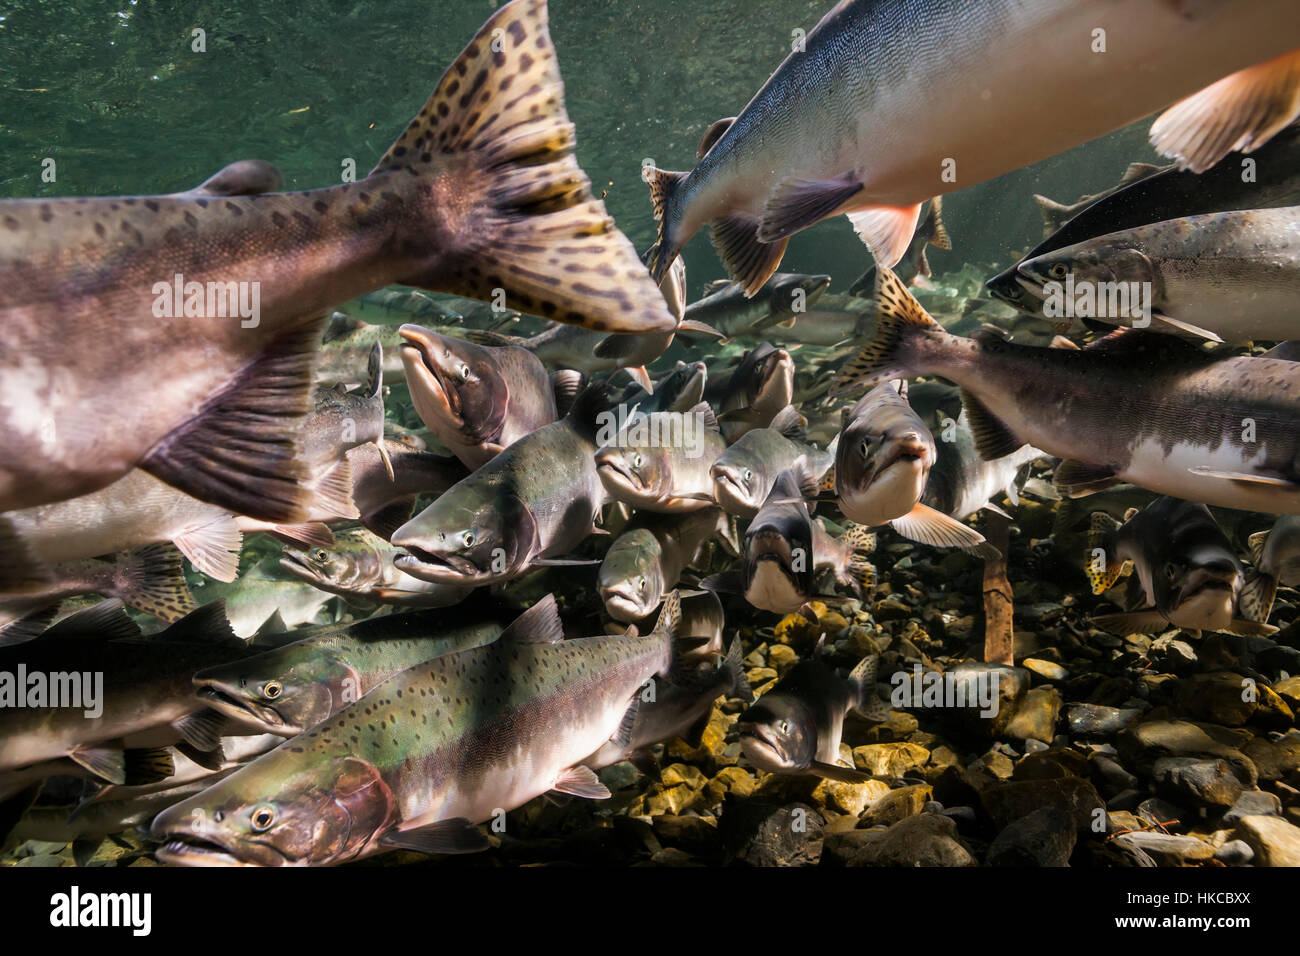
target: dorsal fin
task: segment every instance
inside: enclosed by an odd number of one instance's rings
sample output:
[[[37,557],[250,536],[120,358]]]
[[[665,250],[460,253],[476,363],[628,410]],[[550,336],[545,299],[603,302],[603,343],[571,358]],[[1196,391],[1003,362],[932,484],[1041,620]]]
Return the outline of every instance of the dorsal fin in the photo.
[[[548,644],[559,643],[563,638],[563,625],[558,612],[558,607],[553,594],[548,594],[522,613],[502,631],[499,640],[521,643]]]
[[[702,401],[693,407],[689,412],[693,415],[699,416],[703,422],[705,428],[711,431],[718,432],[721,430],[715,414],[711,406],[706,402]]]
[[[732,279],[723,278],[712,281],[705,285],[702,294],[704,298],[715,294],[733,285]]]
[[[88,639],[109,640],[127,638],[140,638],[141,630],[127,614],[121,601],[115,598],[102,601],[84,610],[75,613],[54,624],[42,634],[42,639]]]
[[[697,159],[703,159],[715,143],[723,136],[737,118],[733,116],[720,119],[714,122],[704,133],[697,150]]]
[[[224,599],[219,599],[199,607],[165,630],[150,638],[152,641],[195,643],[233,643],[243,647],[245,642],[234,634],[227,616]]]
[[[806,426],[807,422],[793,405],[787,405],[772,420],[769,427],[793,442],[807,443]]]

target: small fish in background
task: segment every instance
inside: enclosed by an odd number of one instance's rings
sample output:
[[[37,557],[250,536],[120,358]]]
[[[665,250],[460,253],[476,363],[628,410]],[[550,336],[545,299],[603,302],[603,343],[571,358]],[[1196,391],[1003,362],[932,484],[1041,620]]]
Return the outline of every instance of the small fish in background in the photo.
[[[638,708],[629,740],[623,746],[610,741],[583,762],[585,766],[598,770],[623,760],[630,760],[647,774],[656,772],[652,746],[678,737],[692,747],[699,747],[718,698],[724,697],[750,703],[754,698],[746,677],[740,638],[735,637],[727,652],[716,663],[689,670],[672,681],[659,681],[653,701],[642,701]]]
[[[1070,320],[1075,311],[1102,323],[1190,335],[1216,342],[1279,341],[1297,332],[1293,306],[1300,289],[1300,206],[1206,214],[1150,224],[1082,241],[1021,262],[1017,268],[1019,281],[1033,296],[1044,301],[1048,316],[1055,312]],[[1090,297],[1079,309],[1075,300],[1086,294]]]
[[[819,480],[834,464],[838,438],[823,451],[808,443],[803,417],[791,406],[787,406],[768,426],[749,431],[726,450],[712,465],[710,472],[714,484],[711,499],[730,513],[742,517],[751,517],[756,514],[768,497],[778,476],[802,457],[815,478]]]
[[[397,569],[429,582],[459,586],[477,586],[508,581],[535,567],[595,564],[600,562],[568,557],[593,531],[607,497],[595,464],[596,440],[602,424],[627,397],[603,381],[588,386],[565,418],[523,437],[444,493],[392,535],[392,544],[408,552],[395,558]]]
[[[1300,434],[1284,423],[1300,417],[1300,364],[1283,360],[1234,356],[1204,351],[1175,337],[1142,330],[1120,329],[1082,349],[1020,346],[993,335],[969,339],[947,334],[892,274],[882,268],[877,336],[840,370],[832,393],[842,394],[901,377],[938,375],[959,384],[977,450],[986,459],[1003,458],[1027,444],[1062,460],[1054,472],[1055,483],[1066,495],[1082,495],[1127,481],[1161,493],[1223,507],[1277,514],[1300,512]],[[1243,435],[1245,421],[1257,423],[1253,434]]]
[[[686,568],[697,561],[705,545],[711,540],[717,539],[732,556],[739,556],[741,547],[735,519],[718,508],[713,507],[673,517],[650,514],[635,516],[629,525],[610,545],[598,570],[597,583],[606,611],[614,620],[626,623],[641,621],[658,609],[665,594],[676,587]]]
[[[114,556],[111,560],[85,559],[58,564],[51,568],[52,584],[18,594],[0,594],[0,646],[22,642],[38,636],[51,625],[64,600],[86,594],[95,594],[119,600],[126,606],[169,622],[176,622],[197,607],[184,576],[181,553],[171,544],[161,543]]]
[[[704,361],[688,362],[678,361],[673,369],[654,382],[651,397],[640,402],[638,407],[644,412],[663,411],[686,412],[698,405],[703,399],[708,380],[708,367]]]
[[[935,196],[929,203],[928,211],[922,216],[910,243],[893,270],[900,279],[909,286],[921,280],[929,279],[933,274],[926,255],[926,248],[931,245],[942,250],[952,249],[951,240],[942,221],[942,196]],[[876,268],[874,264],[849,287],[849,295],[868,296],[873,295],[876,285]]]
[[[478,468],[518,439],[559,418],[554,384],[540,361],[528,350],[512,346],[487,347],[436,333],[416,325],[405,324],[399,330],[404,341],[401,351],[414,408],[430,431],[470,469]],[[566,379],[575,389],[580,379],[577,372],[565,372]]]
[[[723,435],[729,443],[734,443],[748,431],[769,426],[777,415],[792,402],[795,365],[789,351],[764,342],[745,353],[729,377],[714,377],[706,387],[705,398],[717,411]]]
[[[382,346],[376,342],[369,353],[366,380],[356,389],[349,390],[342,383],[317,392],[314,409],[303,418],[301,430],[301,461],[306,472],[305,487],[311,492],[308,521],[321,523],[359,518],[359,512],[352,498],[352,474],[347,452],[358,445],[373,443],[391,480],[393,472],[384,441],[385,419],[382,372]]]
[[[1164,113],[1151,130],[1156,149],[1200,170],[1236,146],[1259,147],[1296,116],[1300,73],[1292,68],[1300,33],[1282,0],[1201,6],[1192,13],[1183,5],[1145,3],[1125,8],[1125,48],[1099,77],[1091,44],[1060,42],[1060,37],[1087,36],[1112,12],[1106,2],[988,0],[939,6],[919,0],[845,0],[831,9],[784,60],[738,116],[713,124],[699,144],[697,165],[689,171],[644,170],[660,235],[650,262],[658,278],[696,232],[711,224],[713,242],[729,275],[753,295],[779,266],[791,236],[825,219],[845,213],[879,265],[890,269],[900,261],[913,237],[923,202],[935,194],[985,181],[1096,138],[1201,90]],[[1058,121],[1032,135],[997,135],[998,117],[1055,115]],[[1059,104],[1087,99],[1088,106],[1061,114]]]
[[[611,793],[582,762],[610,741],[622,748],[630,743],[643,690],[652,677],[675,677],[682,667],[674,638],[679,624],[678,596],[669,594],[654,631],[643,637],[615,636],[561,640],[562,627],[552,595],[525,612],[491,644],[436,658],[400,673],[298,739],[291,740],[202,793],[158,815],[150,831],[164,845],[156,852],[160,862],[187,865],[335,865],[396,848],[439,854],[479,852],[491,844],[476,825],[550,791],[591,799],[606,799]]]
[[[319,589],[339,596],[351,604],[385,604],[406,607],[444,607],[462,601],[472,589],[431,583],[406,574],[395,567],[394,560],[402,551],[365,529],[355,529],[337,534],[331,547],[304,548],[287,547],[280,561],[280,567],[294,577]]]
[[[790,273],[777,273],[772,276],[754,296],[747,298],[743,288],[729,280],[719,280],[706,286],[703,297],[685,308],[685,318],[706,324],[721,333],[726,341],[741,337],[767,335],[775,328],[802,329],[810,323],[798,321],[823,297],[831,282],[831,276]]]
[[[323,331],[319,355],[314,374],[317,387],[330,387],[341,384],[346,386],[359,385],[368,379],[371,350],[377,344],[381,347],[382,373],[386,378],[400,380],[404,373],[400,349],[402,339],[397,327],[368,324],[337,310],[332,313]]]
[[[196,582],[192,588],[195,599],[204,606],[221,601],[231,630],[239,637],[247,641],[260,633],[273,634],[314,623],[337,603],[337,596],[283,573],[276,557],[266,557],[244,572],[236,581],[229,583],[211,580]]]
[[[376,443],[360,445],[347,451],[353,480],[352,497],[360,516],[359,520],[368,530],[386,540],[411,517],[412,506],[421,495],[438,495],[469,475],[469,470],[455,457],[430,453],[410,441],[385,438],[383,455]],[[391,477],[387,466],[393,468]]]
[[[462,325],[466,318],[444,299],[439,299],[414,289],[387,288],[361,295],[357,300],[363,307],[381,312],[387,317],[396,313],[404,318],[408,317],[441,325]],[[482,310],[486,304],[475,301],[476,306]],[[516,318],[519,313],[513,313]]]
[[[194,695],[191,679],[197,669],[247,656],[253,652],[231,632],[220,603],[201,607],[157,634],[145,638],[117,600],[108,600],[62,619],[33,641],[0,650],[0,670],[13,674],[21,665],[27,673],[52,673],[74,669],[84,675],[97,675],[93,688],[82,683],[79,706],[48,700],[39,705],[0,707],[0,772],[66,758],[105,782],[121,784],[128,780],[131,754],[148,756],[154,752],[137,750],[131,740],[150,733],[149,747],[156,748],[182,741],[199,751],[214,751],[227,723]],[[172,773],[169,759],[163,777]]]
[[[345,625],[325,625],[305,631],[299,640],[251,654],[239,660],[200,669],[192,676],[196,695],[211,708],[244,726],[290,738],[329,718],[392,677],[427,660],[494,641],[504,628],[493,612],[475,603],[452,608],[387,615]]]
[[[765,502],[745,531],[742,571],[726,572],[706,578],[703,587],[743,594],[752,606],[781,615],[797,612],[813,599],[836,600],[835,596],[819,593],[817,573],[829,570],[837,582],[860,598],[869,594],[875,585],[875,571],[867,557],[874,548],[876,538],[864,526],[852,525],[838,538],[831,537],[820,520],[811,518],[805,499],[817,494],[817,480],[803,457],[778,476]]]
[[[1296,205],[1300,200],[1300,126],[1292,125],[1250,153],[1255,172],[1253,180],[1242,176],[1243,156],[1231,153],[1202,174],[1168,167],[1139,178],[1112,193],[1104,194],[1078,212],[1013,265],[991,278],[984,285],[994,297],[1030,313],[1041,315],[1042,305],[1018,279],[1020,264],[1049,252],[1098,237],[1154,223],[1213,213]]]
[[[864,657],[845,679],[821,659],[821,641],[813,658],[796,663],[781,680],[741,714],[737,725],[744,757],[759,770],[780,774],[811,774],[847,783],[862,783],[876,778],[871,774],[839,764],[844,719],[851,710],[868,720],[880,722],[887,718],[887,710],[874,691],[878,657]]]
[[[1275,628],[1242,618],[1237,604],[1244,582],[1243,567],[1206,506],[1165,496],[1131,515],[1121,524],[1104,512],[1095,513],[1089,538],[1092,559],[1087,567],[1094,594],[1100,594],[1112,587],[1130,564],[1135,572],[1137,609],[1092,617],[1097,626],[1125,633],[1152,633],[1174,626],[1197,632],[1203,630],[1252,635],[1274,634]]]
[[[1249,542],[1254,569],[1248,573],[1239,597],[1239,606],[1243,615],[1249,620],[1264,623],[1270,616],[1279,584],[1289,587],[1300,585],[1300,516],[1287,515],[1277,519],[1271,529],[1250,535]]]
[[[1106,199],[1133,183],[1167,170],[1176,168],[1173,164],[1162,166],[1147,163],[1131,162],[1117,184],[1098,193],[1082,196],[1072,204],[1059,203],[1039,194],[1033,196],[1044,225],[1043,238],[1048,239],[1068,222],[1081,212],[1101,200]]]
[[[688,419],[678,418],[683,413],[657,412],[631,418],[614,441],[596,450],[595,463],[602,484],[611,499],[650,512],[677,514],[711,507],[713,482],[710,469],[727,448],[711,409],[705,402],[684,413]],[[685,441],[686,420],[692,422],[691,441]],[[683,440],[664,440],[664,436],[673,436],[675,430]]]
[[[888,524],[904,537],[938,547],[991,550],[983,536],[948,513],[958,501],[944,501],[950,508],[938,508],[924,500],[930,489],[930,478],[939,460],[939,449],[929,428],[909,404],[907,383],[881,383],[865,395],[850,409],[844,409],[835,460],[834,489],[841,511],[851,520],[869,527]]]

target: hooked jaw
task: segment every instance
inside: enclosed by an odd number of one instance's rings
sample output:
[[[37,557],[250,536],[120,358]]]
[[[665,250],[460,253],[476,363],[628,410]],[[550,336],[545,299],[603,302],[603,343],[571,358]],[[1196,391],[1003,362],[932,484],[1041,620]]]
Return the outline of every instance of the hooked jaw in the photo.
[[[399,331],[404,340],[400,350],[412,399],[420,418],[428,424],[442,420],[458,426],[462,424],[459,395],[450,382],[451,372],[441,358],[446,349],[440,342],[441,337],[419,326],[407,324],[402,326]]]
[[[713,482],[715,499],[722,508],[729,513],[745,516],[751,516],[757,513],[758,507],[751,499],[747,486],[736,469],[730,465],[723,463],[715,463],[710,470],[710,475]]]

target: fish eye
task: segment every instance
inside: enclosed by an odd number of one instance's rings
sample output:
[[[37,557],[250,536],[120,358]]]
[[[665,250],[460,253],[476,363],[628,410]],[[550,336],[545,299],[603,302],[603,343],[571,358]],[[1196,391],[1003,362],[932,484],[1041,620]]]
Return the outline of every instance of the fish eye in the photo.
[[[1054,278],[1063,279],[1068,275],[1068,267],[1063,263],[1058,262],[1051,267],[1049,271]]]
[[[270,680],[265,683],[261,689],[262,696],[269,700],[277,699],[281,694],[283,689],[281,683],[276,680]]]
[[[467,363],[462,362],[459,366],[458,371],[461,380],[466,381],[469,379],[471,370]]]
[[[463,533],[462,540],[465,547],[472,547],[476,539],[472,530]]]
[[[752,470],[748,468],[745,468],[742,473],[742,477],[745,482],[748,482],[752,480],[753,476]]]
[[[1171,580],[1175,579],[1177,576],[1179,571],[1178,566],[1171,562],[1165,565],[1164,570],[1167,577]]]
[[[647,586],[647,580],[645,576],[641,576],[638,583],[638,587],[640,592],[645,593]]]
[[[328,557],[328,552],[324,549],[318,549],[316,556],[317,560],[324,562]]]
[[[1007,297],[1013,299],[1020,299],[1023,294],[1023,290],[1017,283],[1009,286],[1004,290]]]
[[[633,456],[632,463],[632,468],[638,469],[642,467],[644,459],[642,454],[638,452]]]
[[[255,830],[261,832],[267,830],[273,824],[275,817],[274,808],[268,805],[261,805],[254,809],[250,817],[251,824]]]
[[[781,719],[776,723],[776,728],[779,733],[783,735],[789,733],[790,727],[789,721],[785,719]]]

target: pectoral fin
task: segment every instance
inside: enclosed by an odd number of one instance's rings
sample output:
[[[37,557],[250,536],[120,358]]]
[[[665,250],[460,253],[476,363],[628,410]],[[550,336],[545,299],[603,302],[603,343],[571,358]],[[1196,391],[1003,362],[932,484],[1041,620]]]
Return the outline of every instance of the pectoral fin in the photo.
[[[843,767],[819,761],[814,761],[811,766],[810,771],[815,774],[824,778],[841,782],[856,784],[865,783],[877,779],[874,775],[860,770]]]
[[[487,836],[467,818],[452,818],[421,828],[403,831],[393,830],[383,835],[378,842],[383,846],[396,849],[404,849],[431,855],[444,855],[480,852],[489,848],[491,844]]]
[[[590,768],[583,766],[575,766],[563,771],[552,788],[553,791],[589,799],[606,799],[612,796],[610,792]]]
[[[953,518],[925,505],[919,503],[905,515],[890,522],[891,526],[900,534],[912,540],[938,547],[947,547],[967,549],[979,547],[986,541],[982,535]]]

